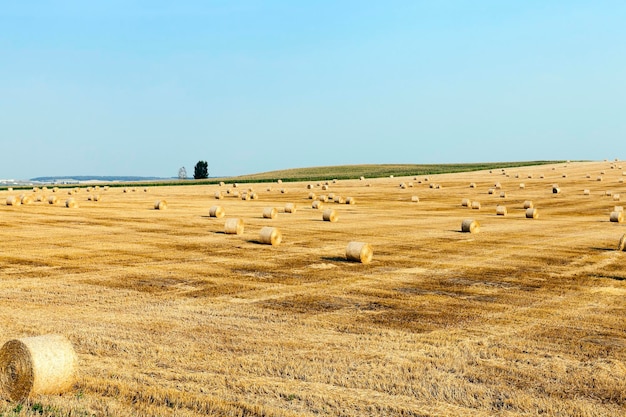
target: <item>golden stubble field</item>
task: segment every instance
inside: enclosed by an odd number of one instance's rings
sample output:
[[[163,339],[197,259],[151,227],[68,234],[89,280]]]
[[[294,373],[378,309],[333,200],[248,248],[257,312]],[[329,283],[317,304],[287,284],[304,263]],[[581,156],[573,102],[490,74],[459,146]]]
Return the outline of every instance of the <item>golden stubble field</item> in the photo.
[[[61,395],[33,397],[23,408],[5,400],[0,410],[10,415],[314,416],[614,416],[626,414],[626,253],[615,250],[626,225],[608,221],[614,206],[622,204],[606,193],[626,195],[621,162],[584,162],[445,175],[336,181],[325,192],[317,182],[307,183],[239,184],[238,192],[253,187],[260,199],[247,201],[227,195],[216,201],[214,193],[233,187],[213,185],[139,188],[123,194],[121,187],[101,192],[101,202],[88,201],[84,188],[75,195],[80,208],[37,203],[15,207],[4,205],[6,197],[23,191],[0,192],[0,318],[2,340],[52,333],[66,335],[79,355],[80,375],[73,391]],[[325,203],[339,214],[338,223],[322,222],[322,211],[311,208],[310,192],[356,198],[356,205]],[[345,261],[345,250],[349,241],[368,241],[374,249],[374,260],[367,265]],[[268,225],[280,228],[284,238],[280,247],[259,244],[259,229]],[[243,235],[224,234],[225,219],[237,217],[246,223]],[[261,218],[264,207],[283,209],[288,202],[298,205],[295,213],[280,212],[275,220]],[[469,217],[481,222],[479,234],[460,233],[461,222]],[[524,201],[532,199],[540,218],[525,219]],[[209,218],[209,207],[221,204],[227,215],[222,219]],[[482,203],[480,211],[460,206],[463,197]],[[496,204],[507,205],[508,216],[496,216]],[[167,210],[154,210],[157,199],[167,199]],[[68,197],[66,189],[58,191],[62,203]],[[553,195],[552,184],[558,184],[562,192]],[[488,193],[497,181],[503,188]]]

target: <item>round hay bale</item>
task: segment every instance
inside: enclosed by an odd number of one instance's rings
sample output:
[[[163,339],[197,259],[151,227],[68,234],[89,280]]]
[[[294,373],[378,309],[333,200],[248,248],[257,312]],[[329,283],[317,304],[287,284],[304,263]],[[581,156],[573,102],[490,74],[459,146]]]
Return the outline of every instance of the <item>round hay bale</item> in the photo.
[[[334,202],[340,204],[344,204],[345,202],[345,198],[341,196],[335,196],[334,198]]]
[[[87,198],[88,201],[92,201],[93,199],[93,195],[89,195]]]
[[[605,194],[607,196],[612,196],[612,191],[606,191]]]
[[[8,196],[6,200],[6,205],[9,206],[17,206],[21,205],[21,199],[17,196]]]
[[[47,394],[59,394],[70,390],[74,385],[78,368],[78,359],[71,343],[62,335],[46,335],[10,340],[5,343],[0,350],[0,388],[11,400],[21,402],[34,395]]]
[[[415,203],[419,202],[419,197],[417,196],[412,196],[411,198],[411,202],[415,202]]]
[[[314,200],[312,204],[312,209],[318,209],[318,210],[323,208],[323,204],[322,202],[318,200]]]
[[[73,198],[70,198],[66,200],[65,205],[68,208],[78,208],[79,206],[77,201]]]
[[[238,218],[230,218],[232,219],[227,219],[225,223],[225,234],[235,234],[239,235],[243,234],[244,230],[244,221]]]
[[[315,200],[316,198],[316,194],[314,192],[310,192],[308,195],[308,199]]]
[[[93,201],[95,201],[96,202],[101,200],[101,196],[98,194],[94,194],[93,197]]]
[[[545,177],[544,174],[540,174],[539,178],[542,179],[546,178]]]
[[[586,178],[589,179],[591,178],[591,175],[590,174],[586,174]]]
[[[362,181],[366,179],[365,178],[364,176],[360,176],[360,180]]]
[[[52,192],[56,193],[57,191],[58,193],[59,188],[58,187],[54,187],[52,190]]]
[[[210,207],[209,212],[209,216],[212,217],[219,218],[223,218],[225,215],[225,211],[223,207],[221,206],[216,206],[218,205]]]
[[[533,175],[532,174],[528,174],[527,177],[528,179],[532,179],[533,177]]]
[[[619,201],[620,199],[620,194],[613,194],[613,200],[615,201]]]
[[[237,183],[233,183],[232,186],[233,188],[237,188],[238,186],[238,184]]]
[[[356,204],[356,199],[353,197],[347,197],[345,200],[345,204],[352,205]]]
[[[123,188],[123,193],[127,193],[128,191],[128,189],[127,188]]]
[[[223,195],[221,191],[216,191],[214,195],[214,198],[219,200],[223,199]]]
[[[277,184],[282,184],[282,180],[280,179],[278,179],[277,182]]]
[[[251,192],[250,194],[250,198],[253,200],[257,200],[258,198],[258,194],[255,192]]]
[[[156,202],[155,200],[154,209],[157,210],[163,210],[167,209],[167,204],[166,200],[157,200]]]
[[[618,245],[617,249],[618,251],[622,251],[626,250],[626,234],[623,234],[620,239]]]
[[[48,201],[49,204],[57,204],[58,202],[58,198],[56,196],[52,195],[53,196],[49,196]]]
[[[279,228],[266,226],[261,229],[260,234],[260,243],[265,244],[273,245],[274,246],[279,245],[282,241],[282,234]]]
[[[148,188],[146,186],[143,190],[144,192],[148,192]]]
[[[601,175],[605,175],[607,173],[603,170],[601,170],[600,173]]]
[[[33,197],[30,195],[23,195],[21,198],[21,204],[24,205],[28,205],[33,203]]]
[[[334,201],[335,195],[334,193],[329,193],[328,196],[329,201]]]
[[[45,201],[45,197],[46,196],[38,195],[35,200],[37,202],[41,202]]]
[[[368,243],[362,242],[358,242],[354,241],[348,243],[346,250],[346,256],[347,260],[355,262],[359,262],[364,264],[368,264],[372,260],[373,256],[373,251],[371,247]]]
[[[603,181],[603,177],[602,176],[598,176],[596,180],[600,182]]]
[[[398,186],[402,189],[406,189],[407,187],[405,183],[404,182],[402,183]]]
[[[328,190],[328,185],[324,184],[323,186],[322,184],[322,190],[324,191]]]
[[[562,178],[567,178],[567,174],[562,174]]]
[[[220,181],[219,184],[220,188],[221,187],[225,185],[224,181]]]
[[[586,196],[590,195],[590,190],[588,189],[584,189],[583,191],[583,195],[588,195]]]
[[[469,187],[472,188],[476,188],[476,184],[472,182],[472,183],[469,184]]]
[[[505,216],[507,215],[507,210],[506,206],[503,206],[500,205],[496,206],[496,215]]]
[[[334,222],[338,221],[339,218],[335,210],[331,209],[325,209],[322,215],[323,220],[326,221],[330,222]]]
[[[412,182],[408,182],[408,184],[407,184],[409,188],[413,188],[414,187],[414,183]]]
[[[489,195],[493,195],[495,191],[495,189],[494,188],[490,188],[489,190],[488,188],[488,193]]]
[[[307,189],[313,189],[313,185],[311,184],[307,184]]]
[[[472,202],[471,201],[471,200],[467,198],[463,198],[461,202],[461,206],[464,207],[471,207]]]
[[[262,214],[263,218],[274,219],[277,217],[277,213],[278,213],[277,209],[273,207],[265,207]]]
[[[500,194],[500,198],[506,198],[507,196],[506,192],[504,191],[503,190]]]
[[[326,195],[320,195],[318,199],[322,202],[328,202],[328,196]]]
[[[523,208],[526,209],[533,208],[534,206],[532,201],[528,200],[526,201],[524,201]]]
[[[501,183],[498,182],[494,184],[494,188],[496,189],[500,189],[502,188]]]
[[[284,194],[288,192],[287,191],[285,188],[281,188],[280,191],[283,195]]]
[[[519,186],[520,189],[525,189],[525,185],[524,183],[520,183]]]
[[[561,190],[560,189],[559,187],[554,186],[552,189],[552,193],[555,194],[559,194]]]
[[[293,203],[286,203],[284,210],[285,210],[285,213],[296,213],[297,209],[296,205]]]
[[[466,219],[462,221],[461,230],[462,232],[467,233],[477,233],[480,231],[480,227],[479,223],[475,220],[471,219]]]
[[[526,218],[537,219],[538,217],[538,210],[535,208],[530,207],[529,209],[528,207],[525,213]]]
[[[610,222],[624,223],[624,212],[622,211],[612,211],[610,215]]]
[[[251,198],[249,193],[247,192],[243,192],[241,195],[241,199],[244,201],[249,201]]]
[[[471,208],[476,210],[480,210],[481,206],[480,202],[476,201],[472,201],[472,205]]]

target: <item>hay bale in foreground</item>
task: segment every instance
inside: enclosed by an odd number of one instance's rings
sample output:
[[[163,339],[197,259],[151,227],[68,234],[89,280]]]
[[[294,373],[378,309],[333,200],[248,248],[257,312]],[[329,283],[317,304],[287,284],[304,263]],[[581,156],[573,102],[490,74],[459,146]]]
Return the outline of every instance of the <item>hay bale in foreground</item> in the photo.
[[[538,217],[538,210],[535,208],[529,207],[531,208],[527,208],[525,215],[526,218],[537,219]]]
[[[235,234],[239,235],[243,234],[244,230],[244,221],[238,218],[232,218],[225,221],[225,233],[228,234]]]
[[[216,206],[218,205],[210,207],[209,212],[209,216],[212,217],[219,218],[223,218],[225,215],[225,211],[223,207],[221,206]]]
[[[624,223],[624,212],[622,211],[612,211],[610,215],[610,222]]]
[[[626,250],[626,234],[622,235],[619,241],[617,249],[618,251],[622,251]]]
[[[465,233],[477,233],[480,231],[480,227],[479,223],[475,220],[471,219],[464,219],[461,226],[461,231]]]
[[[372,261],[373,255],[373,251],[371,247],[368,243],[362,242],[358,242],[354,241],[348,243],[346,250],[346,256],[347,260],[351,261],[358,262],[366,264]]]
[[[79,206],[77,201],[73,198],[70,198],[66,200],[65,205],[68,208],[78,208]]]
[[[157,210],[163,210],[167,209],[167,204],[166,200],[157,200],[154,205],[154,209]]]
[[[9,206],[17,206],[21,205],[21,200],[19,197],[15,196],[8,196],[6,200],[6,205]]]
[[[266,226],[261,229],[260,234],[260,243],[272,245],[279,245],[282,241],[282,234],[278,228]]]
[[[339,218],[335,210],[331,209],[327,209],[322,213],[322,217],[324,221],[332,222],[336,222]]]
[[[503,206],[500,205],[496,206],[496,215],[505,216],[507,215],[507,210],[506,206]]]
[[[60,335],[45,335],[12,340],[5,343],[0,350],[0,388],[12,401],[23,401],[34,395],[41,394],[58,394],[70,390],[75,382],[78,365],[77,356],[70,342],[64,337]]]
[[[276,208],[272,207],[265,207],[262,214],[263,218],[267,218],[272,219],[276,218],[277,214],[277,212]]]

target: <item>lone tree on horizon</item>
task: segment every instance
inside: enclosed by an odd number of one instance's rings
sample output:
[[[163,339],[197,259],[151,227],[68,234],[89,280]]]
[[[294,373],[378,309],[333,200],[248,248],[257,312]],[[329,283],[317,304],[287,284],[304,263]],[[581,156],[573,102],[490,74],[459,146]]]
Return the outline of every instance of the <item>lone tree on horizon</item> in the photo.
[[[187,172],[185,167],[184,166],[180,168],[178,172],[178,178],[181,179],[187,179]]]
[[[208,165],[207,161],[201,161],[198,161],[194,168],[194,179],[207,179],[209,174],[208,171]]]

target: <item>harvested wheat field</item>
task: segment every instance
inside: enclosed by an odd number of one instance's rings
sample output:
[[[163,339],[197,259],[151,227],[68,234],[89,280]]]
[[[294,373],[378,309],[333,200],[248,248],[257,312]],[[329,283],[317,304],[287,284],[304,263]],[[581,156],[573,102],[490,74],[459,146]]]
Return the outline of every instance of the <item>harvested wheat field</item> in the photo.
[[[258,199],[246,201],[223,192],[224,219],[208,216],[217,192],[232,188],[230,184],[152,187],[148,193],[124,193],[120,187],[101,191],[102,201],[90,201],[84,188],[74,194],[78,209],[43,201],[21,206],[0,205],[0,308],[3,342],[46,334],[61,334],[71,342],[78,357],[78,376],[72,389],[60,395],[34,394],[24,407],[6,399],[0,410],[23,415],[212,416],[611,416],[626,415],[626,252],[616,250],[626,224],[609,220],[616,203],[606,192],[626,194],[619,162],[580,162],[427,176],[342,180],[313,183],[314,193],[352,196],[359,204],[332,204],[341,221],[328,223],[310,204],[308,182],[283,182],[280,187],[246,183],[258,192]],[[352,241],[369,243],[374,253],[368,264],[346,260],[346,246]],[[258,233],[267,225],[281,230],[282,240],[279,246],[261,244]],[[298,211],[264,219],[265,207],[284,207],[288,202],[298,205]],[[225,221],[239,218],[246,224],[243,234],[225,234]],[[469,217],[480,223],[480,233],[461,233],[461,223]],[[532,201],[541,215],[532,220],[525,217],[524,201]],[[459,205],[463,198],[481,202],[481,211]],[[488,193],[498,182],[506,197]],[[156,200],[168,201],[167,210],[155,210]],[[507,216],[496,215],[497,204],[507,206]],[[400,189],[402,183],[413,182],[414,188]],[[6,200],[10,192],[0,191],[0,201]]]

